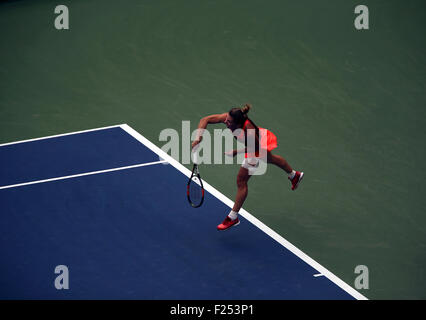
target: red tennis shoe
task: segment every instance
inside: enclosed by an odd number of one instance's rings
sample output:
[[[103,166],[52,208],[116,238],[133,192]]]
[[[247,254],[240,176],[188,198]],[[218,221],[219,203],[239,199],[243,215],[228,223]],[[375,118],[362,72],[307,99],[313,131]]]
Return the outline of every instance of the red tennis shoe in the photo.
[[[238,217],[234,220],[227,216],[223,222],[217,226],[217,229],[220,230],[225,230],[233,226],[235,226],[239,224],[240,222],[238,218]]]
[[[303,172],[296,171],[296,173],[292,180],[291,178],[290,180],[290,176],[288,179],[291,181],[292,185],[291,189],[294,190],[298,187],[299,183],[302,181],[304,174]]]

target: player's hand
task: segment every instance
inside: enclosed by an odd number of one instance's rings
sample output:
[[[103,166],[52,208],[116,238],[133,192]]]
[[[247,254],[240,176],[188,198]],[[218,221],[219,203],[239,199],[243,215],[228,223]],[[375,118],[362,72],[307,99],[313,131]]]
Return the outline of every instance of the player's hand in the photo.
[[[226,156],[233,157],[237,154],[237,150],[230,150],[232,151],[228,151],[224,153]]]
[[[192,148],[193,150],[195,146],[196,147],[202,140],[202,137],[199,137],[199,138],[193,141],[192,144]]]

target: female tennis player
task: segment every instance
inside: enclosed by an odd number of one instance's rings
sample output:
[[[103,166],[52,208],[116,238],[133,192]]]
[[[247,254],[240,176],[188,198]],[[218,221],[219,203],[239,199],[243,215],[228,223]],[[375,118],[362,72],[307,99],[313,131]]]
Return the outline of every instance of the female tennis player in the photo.
[[[234,156],[240,152],[245,152],[245,158],[239,170],[237,177],[237,192],[233,208],[223,222],[217,226],[217,230],[225,230],[231,227],[239,224],[238,213],[244,202],[248,193],[248,181],[250,177],[259,165],[257,156],[261,150],[266,153],[267,163],[271,163],[282,169],[286,172],[291,183],[291,189],[295,190],[303,178],[304,173],[299,171],[295,171],[282,156],[273,154],[271,151],[277,147],[277,137],[269,130],[257,127],[247,114],[251,108],[251,104],[246,104],[240,108],[232,108],[229,112],[220,114],[209,115],[201,119],[199,123],[196,138],[192,144],[192,149],[202,141],[202,135],[208,124],[224,123],[233,133],[236,139],[245,142],[245,149],[241,150],[234,150],[230,152],[226,152],[227,155]],[[250,149],[248,143],[250,137],[255,141],[255,146]]]

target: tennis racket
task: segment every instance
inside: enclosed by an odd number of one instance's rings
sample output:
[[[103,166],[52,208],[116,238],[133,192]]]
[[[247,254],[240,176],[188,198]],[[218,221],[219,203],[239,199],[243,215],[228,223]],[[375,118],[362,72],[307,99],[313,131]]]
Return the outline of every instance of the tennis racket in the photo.
[[[204,200],[204,189],[202,181],[199,174],[197,157],[195,153],[193,153],[193,164],[194,162],[192,173],[190,178],[187,184],[187,197],[190,204],[193,208],[197,208],[201,206]]]

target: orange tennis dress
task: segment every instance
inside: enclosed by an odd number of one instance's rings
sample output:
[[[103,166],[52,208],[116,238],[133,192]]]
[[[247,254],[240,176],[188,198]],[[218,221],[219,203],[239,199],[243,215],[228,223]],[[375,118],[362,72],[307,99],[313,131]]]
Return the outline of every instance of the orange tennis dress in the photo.
[[[277,148],[277,137],[269,130],[264,128],[258,127],[253,124],[258,131],[258,134],[260,142],[260,149],[268,151],[268,152],[276,148]],[[245,143],[247,148],[246,134],[247,136],[247,126],[250,121],[251,120],[247,119],[244,124],[240,133],[236,136],[237,140],[241,141]],[[252,158],[259,157],[259,152],[252,153],[248,152],[245,153],[245,158]]]

